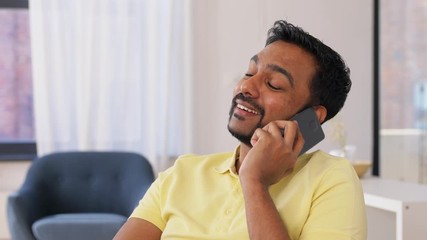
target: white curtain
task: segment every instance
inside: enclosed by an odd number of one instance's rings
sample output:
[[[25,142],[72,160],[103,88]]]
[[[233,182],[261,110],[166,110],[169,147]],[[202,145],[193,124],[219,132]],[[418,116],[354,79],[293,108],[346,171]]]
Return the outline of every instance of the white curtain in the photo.
[[[30,0],[30,18],[33,68],[36,140],[39,155],[60,151],[79,150],[118,150],[138,152],[147,157],[157,171],[165,169],[170,164],[169,158],[192,150],[191,113],[192,96],[191,81],[191,51],[189,0]]]

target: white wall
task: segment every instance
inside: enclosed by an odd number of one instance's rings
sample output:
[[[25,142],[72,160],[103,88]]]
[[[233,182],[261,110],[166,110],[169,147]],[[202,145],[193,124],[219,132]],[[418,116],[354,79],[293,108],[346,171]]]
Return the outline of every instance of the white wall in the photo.
[[[373,4],[371,0],[354,0],[350,1],[332,0],[315,1],[305,0],[294,1],[290,0],[226,0],[204,1],[196,0],[191,2],[193,8],[194,50],[194,67],[193,72],[195,84],[194,120],[195,126],[195,144],[194,148],[196,153],[207,153],[232,150],[238,144],[229,134],[226,127],[234,83],[245,72],[250,58],[264,47],[267,31],[276,19],[285,19],[292,23],[301,27],[323,41],[342,55],[351,69],[353,87],[346,104],[340,116],[345,125],[348,136],[348,142],[357,146],[355,158],[372,160],[372,121],[373,43]],[[318,146],[328,151],[336,146],[330,140],[326,140]],[[324,125],[327,138],[331,131],[330,123]]]

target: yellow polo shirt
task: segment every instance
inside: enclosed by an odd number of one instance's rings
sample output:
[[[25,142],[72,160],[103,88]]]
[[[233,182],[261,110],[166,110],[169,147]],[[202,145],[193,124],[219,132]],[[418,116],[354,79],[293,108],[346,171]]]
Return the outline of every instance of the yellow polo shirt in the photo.
[[[226,153],[202,156],[188,155],[180,157],[172,167],[161,174],[151,186],[130,217],[142,218],[152,223],[164,232],[161,239],[195,239],[199,240],[208,239],[231,239],[236,240],[249,239],[246,221],[243,196],[239,179],[234,166],[236,153]],[[348,160],[331,156],[321,151],[316,152],[302,155],[298,160],[292,173],[270,188],[270,193],[283,220],[291,239],[310,240],[366,240],[366,220],[363,194],[359,180]]]

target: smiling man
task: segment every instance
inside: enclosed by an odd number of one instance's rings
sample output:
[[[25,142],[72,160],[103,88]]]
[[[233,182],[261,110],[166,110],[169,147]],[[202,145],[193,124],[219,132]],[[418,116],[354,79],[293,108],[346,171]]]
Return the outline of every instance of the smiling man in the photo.
[[[351,86],[348,69],[339,54],[303,30],[284,21],[277,21],[270,30],[265,48],[251,58],[247,72],[236,85],[230,111],[228,131],[241,142],[234,152],[202,156],[186,155],[179,158],[174,166],[159,175],[115,239],[261,239],[341,240],[345,239],[360,240],[366,239],[366,221],[363,194],[359,180],[348,160],[331,156],[321,151],[299,155],[305,142],[297,122],[289,120],[296,114],[307,108],[312,108],[321,124],[335,116],[343,106]]]

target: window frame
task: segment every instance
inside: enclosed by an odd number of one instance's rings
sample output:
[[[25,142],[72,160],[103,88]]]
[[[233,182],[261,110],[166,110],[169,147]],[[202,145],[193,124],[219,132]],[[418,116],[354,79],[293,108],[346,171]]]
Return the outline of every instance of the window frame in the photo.
[[[380,168],[379,170],[380,162],[380,104],[379,100],[380,86],[380,67],[379,63],[380,49],[379,43],[380,39],[379,33],[380,35],[380,0],[374,0],[373,3],[374,4],[373,11],[374,24],[373,29],[374,33],[373,34],[373,79],[374,79],[373,84],[373,156],[372,175],[376,176],[380,176]]]
[[[30,160],[34,159],[37,155],[36,142],[29,141],[29,142],[20,141],[18,142],[6,142],[0,143],[0,161],[7,161],[26,160]],[[0,0],[0,9],[8,8],[11,9],[29,9],[29,0]]]
[[[0,0],[0,8],[29,8],[29,1],[27,0]]]

